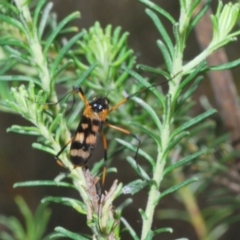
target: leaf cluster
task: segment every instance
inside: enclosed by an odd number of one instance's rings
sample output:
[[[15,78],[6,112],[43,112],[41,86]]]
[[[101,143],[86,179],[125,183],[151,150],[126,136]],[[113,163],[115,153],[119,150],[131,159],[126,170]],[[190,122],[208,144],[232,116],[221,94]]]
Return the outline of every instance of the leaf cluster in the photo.
[[[43,237],[51,215],[51,213],[50,209],[48,209],[46,204],[40,204],[37,209],[34,215],[33,215],[31,211],[22,197],[18,196],[15,200],[23,217],[25,222],[25,226],[22,226],[21,222],[15,217],[8,217],[1,215],[0,218],[0,224],[6,227],[12,234],[12,235],[8,233],[10,232],[5,231],[1,231],[0,236],[1,240],[24,240],[28,239],[37,240],[41,240],[48,239],[48,237]]]

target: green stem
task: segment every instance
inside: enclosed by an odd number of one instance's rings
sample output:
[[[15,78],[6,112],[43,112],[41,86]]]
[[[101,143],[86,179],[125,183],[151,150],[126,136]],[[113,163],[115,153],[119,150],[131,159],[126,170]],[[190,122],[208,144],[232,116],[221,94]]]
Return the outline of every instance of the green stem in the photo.
[[[165,115],[162,127],[162,131],[160,132],[161,146],[158,147],[158,155],[156,163],[156,169],[154,169],[153,177],[152,179],[154,183],[150,188],[148,200],[145,212],[146,218],[143,217],[143,226],[141,238],[143,240],[145,240],[148,233],[151,229],[155,209],[158,203],[156,200],[159,196],[161,194],[159,189],[163,178],[163,173],[167,157],[167,153],[166,155],[165,152],[169,144],[169,140],[171,135],[171,123],[173,119],[177,98],[176,94],[178,90],[182,77],[182,63],[184,46],[185,46],[184,42],[178,41],[175,47],[174,58],[171,75],[175,78],[169,82],[169,89],[168,96],[166,99],[166,105],[164,113]],[[181,39],[185,39],[184,37]],[[170,98],[170,102],[168,102]]]
[[[158,151],[158,155],[156,163],[156,168],[155,168],[152,180],[153,180],[154,184],[152,184],[150,189],[149,194],[148,200],[145,212],[146,216],[143,220],[143,225],[141,237],[141,240],[145,240],[148,233],[151,229],[155,209],[158,203],[156,200],[159,196],[160,192],[159,190],[162,179],[164,169],[166,161],[166,156],[164,159],[163,156],[164,152],[168,145],[170,133],[170,129],[168,124],[164,124],[163,127],[161,136],[162,142],[162,149],[159,145]]]
[[[211,52],[211,49],[207,48],[205,50],[198,55],[192,60],[189,62],[184,66],[183,66],[182,70],[185,76],[187,74],[198,65],[208,57],[213,51],[213,49]]]
[[[159,194],[159,190],[158,190],[162,179],[162,175],[164,167],[165,164],[163,162],[162,164],[158,164],[156,167],[156,170],[153,177],[154,181],[160,184],[154,185],[156,184],[152,184],[152,185],[149,192],[149,196],[145,212],[146,214],[146,218],[143,218],[143,225],[141,237],[141,240],[145,240],[147,235],[150,230],[152,225],[153,217],[156,205],[157,204],[156,199],[158,198]],[[161,158],[161,154],[159,154],[158,159],[159,162]]]

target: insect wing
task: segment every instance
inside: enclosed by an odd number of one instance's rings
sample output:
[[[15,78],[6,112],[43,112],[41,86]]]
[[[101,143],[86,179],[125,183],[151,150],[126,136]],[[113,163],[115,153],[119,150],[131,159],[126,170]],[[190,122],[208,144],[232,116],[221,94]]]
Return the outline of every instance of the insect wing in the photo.
[[[70,156],[72,163],[76,166],[83,166],[91,156],[93,151],[95,148],[97,141],[99,133],[101,130],[102,126],[102,122],[98,120],[94,119],[93,120],[85,116],[82,116],[81,122],[80,122],[74,137],[73,138],[70,149]]]

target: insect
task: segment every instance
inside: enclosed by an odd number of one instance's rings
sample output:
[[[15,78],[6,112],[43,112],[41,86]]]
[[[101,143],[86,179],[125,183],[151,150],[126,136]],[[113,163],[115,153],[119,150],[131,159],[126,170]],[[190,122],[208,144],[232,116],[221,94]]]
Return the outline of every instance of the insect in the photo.
[[[136,135],[125,129],[118,126],[113,125],[106,122],[107,117],[110,113],[114,111],[126,102],[132,97],[137,93],[135,93],[130,95],[122,100],[112,108],[109,107],[109,100],[105,97],[94,98],[92,102],[88,102],[81,87],[74,87],[73,91],[78,93],[79,97],[83,101],[84,105],[84,109],[79,124],[75,133],[71,139],[67,143],[57,154],[54,158],[59,162],[59,157],[68,145],[71,144],[70,149],[70,159],[74,167],[85,166],[92,153],[95,148],[99,134],[101,134],[103,142],[104,152],[104,166],[102,178],[102,184],[104,184],[106,176],[107,152],[107,141],[104,133],[102,130],[103,125],[114,129],[124,133],[133,137],[138,141],[138,144],[135,156],[136,160],[140,144],[140,139]]]

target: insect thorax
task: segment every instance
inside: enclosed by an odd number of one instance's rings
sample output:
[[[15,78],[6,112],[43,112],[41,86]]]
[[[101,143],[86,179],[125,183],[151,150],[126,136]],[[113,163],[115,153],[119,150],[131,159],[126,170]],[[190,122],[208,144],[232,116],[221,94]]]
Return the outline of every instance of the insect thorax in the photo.
[[[101,97],[103,98],[96,98],[91,102],[89,104],[91,107],[93,111],[94,112],[99,113],[103,111],[104,110],[108,110],[109,108],[109,102],[107,98],[105,97]]]

